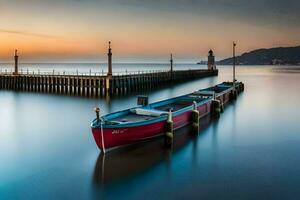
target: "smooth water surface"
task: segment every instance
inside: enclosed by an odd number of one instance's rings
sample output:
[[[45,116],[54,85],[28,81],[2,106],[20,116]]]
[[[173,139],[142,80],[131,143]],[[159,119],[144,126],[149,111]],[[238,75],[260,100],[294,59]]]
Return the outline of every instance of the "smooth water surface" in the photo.
[[[237,78],[245,83],[245,91],[238,97],[237,101],[228,105],[218,120],[207,118],[201,120],[201,131],[198,136],[192,136],[187,127],[176,131],[173,150],[164,148],[162,139],[137,145],[129,149],[103,156],[97,147],[91,134],[90,123],[95,116],[93,110],[94,106],[100,106],[103,114],[135,106],[137,96],[130,96],[107,99],[97,99],[6,91],[0,91],[0,199],[168,199],[298,199],[300,180],[300,122],[299,102],[300,96],[300,73],[281,70],[273,70],[272,67],[254,66],[250,67],[239,67]],[[151,102],[177,96],[231,79],[231,67],[221,67],[218,77],[207,78],[176,85],[163,89],[148,92]]]

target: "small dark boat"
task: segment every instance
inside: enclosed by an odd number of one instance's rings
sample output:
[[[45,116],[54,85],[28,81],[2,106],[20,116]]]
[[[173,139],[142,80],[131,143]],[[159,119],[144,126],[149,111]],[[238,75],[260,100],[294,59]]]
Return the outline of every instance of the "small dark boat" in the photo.
[[[167,119],[171,116],[173,123],[173,129],[175,130],[188,124],[191,123],[191,116],[193,109],[197,109],[201,118],[211,113],[212,111],[212,101],[218,101],[223,106],[238,92],[242,91],[244,87],[243,83],[237,81],[233,86],[233,82],[225,82],[212,87],[196,91],[192,93],[185,95],[161,101],[142,106],[129,109],[113,113],[94,119],[91,125],[93,136],[99,148],[105,152],[105,151],[157,137],[163,135]]]

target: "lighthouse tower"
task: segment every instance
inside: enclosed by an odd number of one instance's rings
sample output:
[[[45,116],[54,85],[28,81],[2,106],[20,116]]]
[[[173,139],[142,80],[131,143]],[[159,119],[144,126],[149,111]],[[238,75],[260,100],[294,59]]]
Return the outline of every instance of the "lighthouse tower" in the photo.
[[[208,64],[208,70],[216,70],[215,59],[215,58],[214,54],[212,50],[210,50],[208,54],[208,61],[207,66]]]

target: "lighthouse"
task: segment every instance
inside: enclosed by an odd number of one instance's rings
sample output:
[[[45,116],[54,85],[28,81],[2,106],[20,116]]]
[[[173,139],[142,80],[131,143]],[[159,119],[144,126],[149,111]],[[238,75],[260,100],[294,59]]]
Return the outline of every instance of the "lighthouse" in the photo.
[[[216,70],[215,59],[215,58],[214,54],[212,50],[210,50],[208,54],[208,60],[207,64],[208,66],[208,70]]]

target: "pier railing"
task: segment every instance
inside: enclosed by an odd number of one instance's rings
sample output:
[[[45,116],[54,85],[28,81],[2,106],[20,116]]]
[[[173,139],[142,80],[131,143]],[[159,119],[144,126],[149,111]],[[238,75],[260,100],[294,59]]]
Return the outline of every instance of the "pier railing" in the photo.
[[[66,70],[31,70],[27,69],[25,70],[21,69],[18,74],[21,75],[61,75],[80,76],[106,76],[108,72],[104,71],[95,71],[90,69],[89,71],[75,70],[76,71]],[[119,71],[113,72],[113,76],[128,75],[148,74],[151,73],[159,73],[170,72],[170,70],[134,70],[136,71],[130,70],[126,70],[124,71]],[[2,69],[0,69],[0,75],[12,75],[14,74],[12,70]],[[176,70],[179,71],[186,71],[184,70]]]

